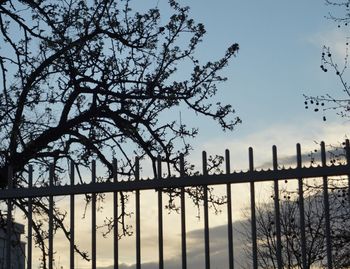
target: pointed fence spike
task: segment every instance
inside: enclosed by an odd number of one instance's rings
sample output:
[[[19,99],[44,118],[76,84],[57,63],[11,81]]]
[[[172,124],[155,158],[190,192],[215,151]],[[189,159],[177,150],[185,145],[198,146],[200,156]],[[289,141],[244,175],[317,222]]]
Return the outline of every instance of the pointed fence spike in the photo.
[[[276,170],[278,169],[277,152],[277,148],[274,144],[272,148],[273,160],[273,169]]]
[[[135,157],[135,179],[137,182],[140,178],[140,161],[139,157]]]
[[[298,143],[296,144],[297,158],[297,167],[300,168],[302,167],[302,160],[301,151],[301,147],[300,143]]]
[[[251,147],[250,146],[248,150],[249,158],[249,169],[251,172],[254,171],[254,167],[253,152],[253,148]]]
[[[185,166],[184,155],[182,152],[180,155],[180,175],[181,177],[185,176]]]
[[[112,165],[112,172],[113,182],[116,183],[118,182],[118,163],[117,159],[113,158]]]
[[[202,169],[203,175],[207,175],[207,155],[206,151],[202,151]]]
[[[230,174],[230,152],[227,148],[225,151],[225,158],[226,170],[226,174]]]
[[[158,155],[157,158],[157,175],[158,179],[162,178],[162,160],[160,155]]]
[[[326,166],[326,155],[325,144],[323,140],[320,144],[321,150],[321,158],[322,166]]]

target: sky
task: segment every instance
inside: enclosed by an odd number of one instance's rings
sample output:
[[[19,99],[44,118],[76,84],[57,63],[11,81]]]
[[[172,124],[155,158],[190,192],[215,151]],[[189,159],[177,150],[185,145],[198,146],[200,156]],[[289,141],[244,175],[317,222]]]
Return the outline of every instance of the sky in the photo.
[[[294,154],[296,143],[300,142],[305,152],[315,147],[315,141],[319,142],[323,140],[328,144],[343,140],[347,132],[347,120],[340,117],[331,111],[326,113],[327,121],[322,120],[324,113],[304,109],[304,94],[312,96],[330,93],[337,97],[343,93],[335,74],[331,72],[325,73],[320,69],[322,46],[331,47],[334,56],[340,65],[344,62],[346,37],[345,28],[338,28],[336,23],[326,18],[330,12],[335,15],[337,10],[325,5],[322,0],[297,1],[232,1],[228,0],[212,1],[189,1],[183,0],[179,2],[191,7],[191,15],[198,22],[204,23],[207,33],[197,52],[202,62],[218,59],[230,44],[238,43],[240,47],[237,57],[233,59],[223,73],[229,80],[220,85],[217,99],[230,104],[236,109],[236,115],[242,119],[242,124],[237,125],[233,132],[222,132],[218,124],[203,117],[184,117],[189,126],[199,127],[200,133],[192,142],[195,151],[191,154],[191,160],[198,160],[203,149],[212,154],[222,154],[226,148],[230,149],[238,169],[246,169],[247,161],[242,156],[247,156],[248,147],[252,146],[256,152],[257,166],[271,159],[271,147],[274,143],[282,154]],[[152,1],[161,8],[165,6],[166,1]]]
[[[211,154],[223,154],[226,147],[231,150],[233,168],[239,170],[248,168],[248,147],[252,146],[255,152],[257,168],[271,160],[271,148],[274,144],[278,146],[279,157],[295,155],[295,143],[301,142],[304,153],[318,146],[314,142],[324,140],[328,143],[342,141],[348,132],[348,121],[336,115],[327,114],[328,121],[322,122],[322,114],[304,109],[304,95],[319,95],[327,93],[341,93],[335,74],[325,74],[320,68],[322,47],[325,45],[333,48],[337,58],[341,61],[345,52],[346,34],[333,23],[325,18],[330,9],[322,0],[279,0],[250,1],[242,0],[182,0],[178,2],[191,6],[190,13],[195,20],[206,24],[207,34],[197,52],[199,57],[203,62],[219,58],[230,44],[238,42],[241,47],[237,56],[224,71],[229,80],[220,86],[218,98],[232,105],[243,122],[232,132],[223,133],[218,125],[203,118],[188,117],[188,124],[200,127],[200,134],[192,143],[194,150],[190,158],[191,163],[199,164],[202,149]],[[152,219],[156,197],[154,193],[144,193],[143,199],[147,200],[142,218],[151,222],[142,227],[146,234],[143,238],[143,246],[150,248],[143,253],[143,261],[147,263],[142,268],[155,268],[157,249],[153,243],[156,239],[156,216]],[[211,224],[213,255],[213,268],[227,268],[225,252],[226,246],[221,239],[225,237],[224,214],[220,217],[211,213]],[[189,268],[201,268],[203,264],[202,229],[203,223],[194,217],[190,221],[188,238],[191,249],[189,253]],[[167,269],[177,268],[179,255],[179,230],[174,230],[168,233],[165,239],[167,244],[165,256]],[[98,255],[101,259],[100,268],[111,269],[111,245],[100,238]],[[134,240],[120,242],[124,247],[122,251],[123,269],[134,268],[134,255],[127,250],[133,248]],[[235,186],[234,204],[244,205],[249,196],[246,186]],[[137,1],[141,8],[153,7],[158,4],[161,9],[166,1],[159,0]],[[83,223],[79,229],[81,245],[88,244],[88,239],[84,234],[89,231]],[[165,215],[165,223],[169,225],[180,223],[177,215]],[[239,227],[241,207],[235,206],[235,213]],[[63,249],[68,247],[59,241],[55,247]],[[62,255],[60,259],[62,265],[67,261],[68,256]],[[79,268],[89,268],[87,264],[81,263]],[[241,250],[237,243],[235,249],[238,254]],[[191,208],[187,210],[192,213],[196,210]]]
[[[334,74],[326,74],[320,69],[322,46],[326,45],[336,49],[340,59],[344,55],[345,49],[346,36],[337,28],[335,24],[325,18],[329,11],[329,7],[325,6],[322,1],[222,1],[218,2],[206,1],[191,1],[190,5],[195,18],[205,23],[208,33],[202,47],[204,52],[203,57],[219,55],[232,41],[240,44],[240,51],[225,72],[229,81],[223,86],[220,94],[225,101],[233,105],[243,122],[231,133],[219,133],[216,128],[207,128],[207,120],[200,135],[195,142],[198,146],[212,144],[216,140],[228,142],[235,140],[242,146],[257,146],[262,138],[266,144],[274,143],[280,148],[294,146],[297,142],[312,144],[314,140],[327,140],[332,139],[329,134],[332,124],[339,125],[341,129],[346,124],[345,120],[331,114],[327,122],[322,122],[322,115],[304,109],[304,101],[303,94],[314,95],[329,93],[341,93]],[[339,133],[339,140],[343,137],[345,133]]]

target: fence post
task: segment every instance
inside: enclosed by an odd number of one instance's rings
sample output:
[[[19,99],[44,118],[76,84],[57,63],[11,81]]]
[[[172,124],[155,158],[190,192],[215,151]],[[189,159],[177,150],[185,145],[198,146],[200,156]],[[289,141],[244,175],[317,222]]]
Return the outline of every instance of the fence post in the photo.
[[[118,195],[116,191],[114,191],[113,194],[113,230],[114,234],[113,243],[114,252],[113,250],[114,264],[114,268],[117,269],[119,268],[119,254],[118,229]],[[118,168],[118,164],[116,159],[113,159],[113,169],[112,173],[113,177],[113,181],[116,185],[118,182],[118,172],[117,174]]]
[[[163,209],[162,194],[162,190],[163,189],[159,188],[158,193],[158,237],[159,257],[159,269],[163,269],[164,268],[164,264],[163,245]],[[162,175],[162,168],[161,157],[162,156],[158,155],[157,160],[157,179],[161,181]]]
[[[32,267],[32,221],[33,223],[32,216],[32,199],[31,196],[28,200],[28,229],[27,233],[28,239],[27,245],[28,243],[27,250],[27,269],[31,269]],[[28,176],[28,187],[30,190],[33,186],[33,166],[31,165],[29,165]]]
[[[326,239],[327,259],[327,265],[328,269],[332,269],[333,268],[332,257],[332,247],[330,225],[330,210],[329,206],[328,185],[328,180],[327,176],[323,176],[323,192],[325,216]],[[321,158],[322,166],[325,167],[326,165],[326,157],[325,144],[322,140],[321,145]]]
[[[49,239],[48,237],[49,243],[48,249],[49,253],[48,258],[49,259],[48,263],[49,265],[49,269],[53,269],[53,216],[53,195],[50,195],[49,198]],[[54,187],[54,165],[52,162],[49,166],[49,185],[52,190]]]
[[[141,267],[141,242],[140,223],[140,191],[136,189],[135,204],[136,224],[136,269],[140,269]],[[139,159],[137,156],[135,159],[135,180],[138,181],[140,180],[140,172]]]
[[[345,144],[346,160],[347,163],[346,163],[349,167],[350,169],[350,148],[349,139],[346,139]],[[348,202],[350,205],[350,174],[347,175],[348,179]]]
[[[12,259],[11,252],[11,245],[12,223],[12,200],[10,197],[7,201],[7,216],[6,239],[6,268],[11,268],[11,264],[12,262],[11,257]],[[13,170],[11,166],[9,166],[8,169],[8,189],[10,190],[14,187],[13,184]]]
[[[252,238],[252,242],[253,262],[253,269],[257,269],[258,268],[257,249],[257,241],[256,224],[255,195],[255,189],[254,182],[253,179],[250,183],[250,189],[251,209],[251,222]],[[249,146],[249,170],[250,172],[254,172],[254,165],[253,152],[253,148]]]
[[[279,194],[278,178],[274,178],[274,202],[275,212],[276,232],[277,243],[276,245],[277,263],[278,269],[282,269],[283,266],[282,261],[282,255],[281,251],[282,247],[281,240],[281,232],[280,215]],[[274,171],[278,171],[277,151],[277,147],[274,145],[272,149],[273,153],[273,167]]]
[[[298,186],[299,206],[300,222],[301,240],[301,244],[302,264],[302,269],[307,269],[306,247],[306,243],[305,224],[305,215],[304,206],[303,185],[303,180],[300,176],[298,179]],[[300,144],[297,144],[297,168],[299,169],[303,168],[302,167],[301,147]]]
[[[92,233],[91,237],[92,251],[92,255],[91,259],[92,265],[92,269],[96,269],[96,193],[92,193],[91,210],[92,210],[91,215],[92,213],[91,223],[91,227]],[[95,184],[96,182],[96,161],[94,160],[92,160],[91,172],[92,184]]]
[[[203,188],[204,196],[204,226],[205,254],[205,261],[206,269],[210,269],[210,249],[209,230],[209,221],[208,202],[208,186],[204,184]],[[203,151],[202,154],[203,175],[207,175],[208,174],[207,167],[207,155],[205,151]]]
[[[229,269],[234,269],[234,262],[233,237],[232,216],[232,208],[231,185],[229,182],[226,186],[227,200],[227,208],[228,236],[228,249],[229,265]],[[228,149],[225,150],[225,154],[226,174],[229,175],[230,173],[230,153]]]
[[[73,269],[75,268],[74,257],[75,252],[74,248],[75,244],[75,197],[73,193],[71,196],[70,194],[70,268]],[[75,166],[73,161],[71,161],[70,168],[70,183],[71,187],[73,187],[75,183]]]
[[[182,269],[187,269],[187,264],[186,235],[186,216],[185,197],[185,188],[181,186],[181,192],[180,196],[181,202],[181,235],[182,255]],[[180,153],[180,177],[184,177],[185,175],[184,155]]]

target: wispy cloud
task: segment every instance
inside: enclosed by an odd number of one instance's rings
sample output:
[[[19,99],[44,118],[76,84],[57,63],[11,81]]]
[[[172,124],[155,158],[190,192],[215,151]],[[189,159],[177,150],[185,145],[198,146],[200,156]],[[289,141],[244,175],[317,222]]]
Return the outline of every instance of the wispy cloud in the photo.
[[[319,48],[323,46],[330,47],[334,57],[339,63],[342,63],[346,54],[346,42],[350,41],[349,40],[349,37],[346,31],[342,28],[334,28],[334,29],[316,33],[315,34],[308,37],[307,40],[310,43]]]
[[[277,145],[279,164],[287,166],[296,164],[295,155],[296,157],[296,144],[301,143],[302,152],[305,162],[309,164],[308,154],[315,149],[319,148],[318,142],[325,141],[326,144],[339,144],[344,141],[347,134],[349,134],[347,123],[324,123],[319,121],[311,122],[305,120],[304,122],[292,122],[282,125],[274,125],[257,132],[241,137],[225,139],[213,139],[204,144],[203,148],[212,154],[222,154],[226,148],[231,150],[231,161],[233,168],[239,170],[244,169],[248,169],[248,147],[252,146],[254,150],[254,159],[255,167],[262,168],[272,167],[272,146]]]
[[[209,232],[210,236],[211,264],[211,268],[228,268],[228,250],[227,225],[219,225],[221,226],[212,227]],[[204,268],[204,243],[203,236],[204,234],[202,229],[192,231],[187,234],[188,248],[187,254],[188,264],[187,268],[191,269]],[[248,243],[247,238],[243,235],[244,233],[245,226],[243,221],[237,221],[233,223],[234,229],[234,246],[235,268],[244,268],[245,253],[244,250]],[[167,269],[178,269],[181,265],[181,253],[175,257],[173,257],[164,261]],[[158,261],[153,261],[155,262],[142,263],[142,269],[153,269],[158,267]],[[120,264],[118,268],[125,269],[132,269],[136,268],[135,264]],[[115,267],[111,265],[106,267],[99,267],[99,269],[111,269]]]

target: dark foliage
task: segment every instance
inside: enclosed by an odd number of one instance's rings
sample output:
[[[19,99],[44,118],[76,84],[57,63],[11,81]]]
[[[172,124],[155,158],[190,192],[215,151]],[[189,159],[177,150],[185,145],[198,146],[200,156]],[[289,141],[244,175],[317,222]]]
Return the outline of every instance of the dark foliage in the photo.
[[[146,157],[152,160],[154,173],[156,173],[156,158],[160,153],[163,162],[167,164],[167,175],[178,169],[179,151],[187,155],[191,148],[188,139],[196,136],[198,132],[197,126],[187,126],[179,120],[175,108],[202,116],[217,122],[223,130],[232,130],[240,121],[230,104],[213,103],[219,84],[227,79],[219,74],[237,52],[238,44],[231,45],[221,59],[203,64],[196,59],[195,53],[205,33],[204,25],[189,18],[189,8],[180,6],[175,0],[169,0],[170,18],[161,17],[161,12],[156,6],[144,12],[136,12],[131,7],[131,1],[101,0],[88,1],[80,0],[57,1],[51,0],[0,0],[0,187],[6,187],[9,166],[16,176],[15,187],[27,186],[26,170],[29,164],[35,164],[37,178],[35,185],[47,184],[48,163],[53,163],[56,177],[55,184],[59,184],[67,170],[67,161],[74,161],[79,172],[82,167],[88,168],[92,158],[99,160],[109,171],[109,178],[112,174],[112,162],[114,157],[118,158],[118,173],[127,178],[133,177],[134,169],[133,156]],[[47,252],[45,245],[47,234],[41,227],[47,220],[47,198],[33,200],[33,213],[40,218],[33,224],[36,242],[45,256]],[[63,223],[66,214],[55,207],[54,229],[62,229],[68,240],[70,235]],[[197,204],[202,194],[201,187],[186,190]],[[26,200],[16,200],[14,204],[26,214]],[[127,202],[127,195],[121,193],[121,207]],[[87,254],[76,248],[83,258],[88,259]],[[121,223],[127,213],[122,210]]]
[[[12,166],[15,173],[22,171],[28,163],[45,163],[49,160],[72,159],[79,165],[87,166],[92,156],[97,157],[106,167],[111,168],[111,156],[124,156],[123,170],[126,175],[130,172],[130,147],[141,157],[146,155],[154,161],[160,152],[167,163],[175,163],[174,151],[179,150],[187,153],[191,146],[185,141],[180,149],[178,144],[188,137],[194,137],[199,130],[186,126],[167,114],[167,121],[160,120],[161,115],[180,105],[217,121],[224,130],[231,130],[241,120],[231,116],[234,112],[230,105],[212,104],[210,99],[217,93],[217,84],[225,80],[218,73],[238,51],[238,45],[234,44],[228,49],[222,59],[201,65],[194,55],[197,47],[206,32],[202,24],[197,24],[188,16],[189,8],[180,6],[174,1],[168,2],[173,14],[166,25],[160,23],[160,10],[154,8],[144,13],[133,12],[128,1],[99,0],[94,1],[57,1],[2,1],[0,8],[1,49],[0,53],[1,81],[0,126],[1,130],[0,183],[5,187],[8,166]],[[180,80],[176,75],[182,63],[192,72]]]

